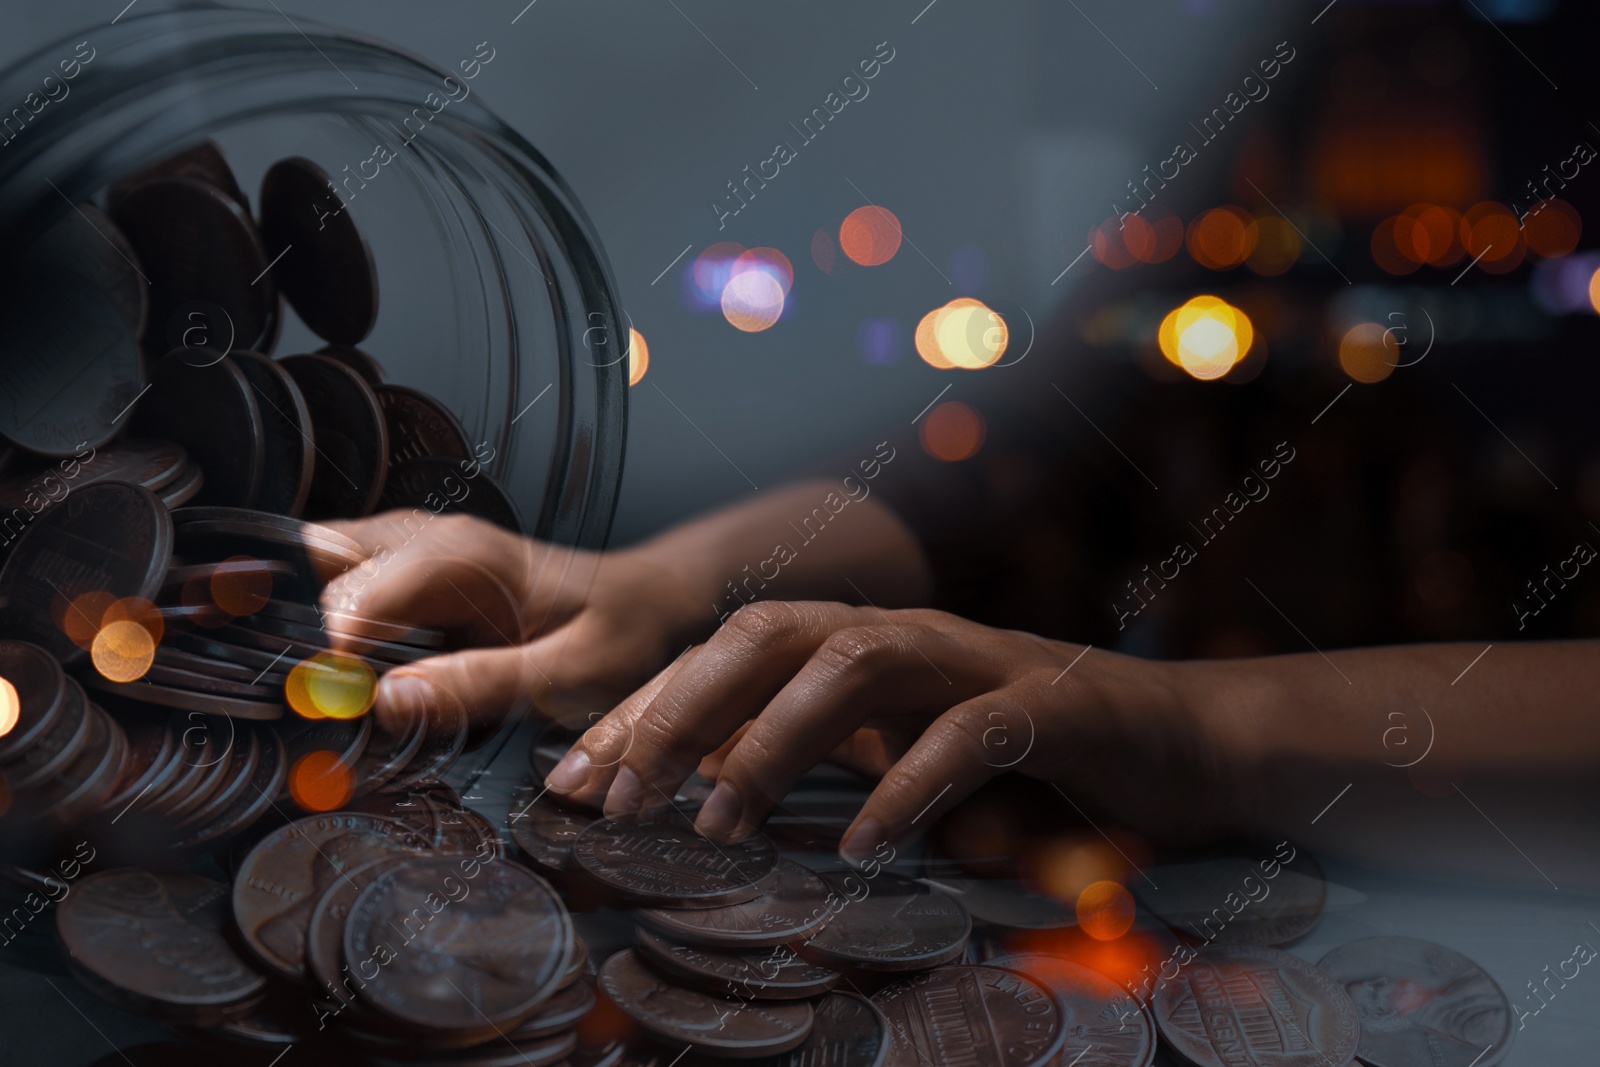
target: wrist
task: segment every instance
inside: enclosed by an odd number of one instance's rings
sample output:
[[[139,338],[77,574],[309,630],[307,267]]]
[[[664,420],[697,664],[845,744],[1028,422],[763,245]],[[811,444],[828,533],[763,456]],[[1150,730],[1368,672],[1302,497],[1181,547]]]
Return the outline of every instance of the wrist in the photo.
[[[1260,788],[1265,781],[1264,770],[1273,762],[1276,714],[1285,704],[1281,679],[1272,671],[1270,659],[1243,659],[1182,661],[1168,664],[1175,694],[1186,718],[1216,762],[1219,783],[1225,783],[1218,796],[1223,818],[1232,829],[1244,831],[1260,822],[1261,808]]]

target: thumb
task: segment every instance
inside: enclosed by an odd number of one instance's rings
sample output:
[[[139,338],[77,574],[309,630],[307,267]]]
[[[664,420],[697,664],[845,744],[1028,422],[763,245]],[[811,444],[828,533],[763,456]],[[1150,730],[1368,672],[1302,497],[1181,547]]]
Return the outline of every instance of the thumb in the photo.
[[[508,714],[525,715],[549,683],[525,647],[463,650],[427,659],[392,670],[380,680],[373,712],[381,726],[392,733],[402,733],[422,715],[433,721],[448,724],[458,710],[464,710],[474,737],[497,725]]]

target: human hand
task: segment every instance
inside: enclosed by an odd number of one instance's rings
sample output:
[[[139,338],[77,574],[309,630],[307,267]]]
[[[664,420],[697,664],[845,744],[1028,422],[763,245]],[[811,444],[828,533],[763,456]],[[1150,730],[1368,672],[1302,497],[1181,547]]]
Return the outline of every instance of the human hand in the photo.
[[[712,839],[735,840],[755,831],[800,775],[829,757],[874,772],[882,779],[844,837],[840,851],[849,859],[867,855],[878,844],[912,837],[989,779],[1007,769],[1063,784],[1086,803],[1114,810],[1126,825],[1203,830],[1222,817],[1234,746],[1220,719],[1198,715],[1183,694],[1182,665],[1157,663],[986,627],[939,611],[883,611],[835,603],[763,603],[741,608],[709,641],[677,660],[587,731],[546,780],[553,791],[622,819],[661,808],[695,768],[718,780],[695,825]]]

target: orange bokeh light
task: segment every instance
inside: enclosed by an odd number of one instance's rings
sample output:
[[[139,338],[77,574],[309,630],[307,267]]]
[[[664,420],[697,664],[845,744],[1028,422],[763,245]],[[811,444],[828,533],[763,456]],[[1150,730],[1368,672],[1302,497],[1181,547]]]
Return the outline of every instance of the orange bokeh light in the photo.
[[[1035,860],[1034,877],[1040,890],[1059,901],[1074,902],[1089,885],[1103,880],[1119,880],[1131,871],[1129,865],[1111,844],[1102,839],[1067,838],[1052,841],[1041,848]]]
[[[1339,341],[1338,360],[1345,373],[1356,382],[1370,384],[1384,380],[1395,370],[1398,347],[1390,348],[1386,328],[1378,323],[1366,322],[1351,327]]]
[[[130,597],[117,600],[106,609],[101,618],[102,628],[116,622],[131,621],[148,631],[154,644],[159,644],[164,636],[165,621],[159,609],[154,603],[141,597]]]
[[[1414,204],[1393,220],[1392,239],[1396,251],[1410,262],[1441,267],[1451,265],[1460,259],[1465,251],[1460,239],[1460,215],[1451,209],[1428,203]]]
[[[919,431],[920,442],[930,456],[945,462],[958,462],[970,458],[980,450],[986,435],[986,426],[980,414],[969,406],[958,401],[946,401],[936,407],[923,418]]]
[[[1588,287],[1588,293],[1590,304],[1597,314],[1600,314],[1600,269],[1597,269],[1595,273],[1591,276]]]
[[[887,263],[898,252],[902,239],[902,228],[896,216],[885,208],[869,205],[854,209],[840,225],[839,242],[841,249],[849,259],[861,266],[875,266]]]
[[[106,611],[115,603],[117,598],[107,591],[95,590],[80,594],[69,602],[59,597],[55,603],[58,624],[65,635],[84,651],[90,648],[103,623]]]
[[[1255,249],[1259,234],[1255,218],[1241,208],[1229,204],[1204,212],[1190,223],[1187,234],[1187,244],[1191,257],[1199,264],[1212,270],[1228,270],[1243,264]]]
[[[128,683],[142,678],[152,665],[156,642],[149,631],[139,623],[128,618],[107,623],[100,629],[93,639],[90,650],[93,663],[101,675],[113,682]]]
[[[977,370],[991,366],[1003,356],[1009,344],[1009,329],[1003,317],[974,298],[962,296],[929,313],[920,320],[914,335],[914,343],[920,358],[933,367],[944,370],[955,369]]]
[[[1581,217],[1569,203],[1559,199],[1549,199],[1536,204],[1523,219],[1523,235],[1529,249],[1542,258],[1555,258],[1569,254],[1576,248],[1582,233]]]
[[[1175,215],[1157,209],[1126,217],[1123,225],[1122,242],[1132,256],[1142,264],[1156,264],[1169,260],[1183,247],[1185,230],[1182,221]]]
[[[1520,264],[1524,257],[1526,250],[1516,216],[1505,206],[1495,202],[1482,202],[1469,209],[1461,219],[1461,239],[1467,253],[1476,261],[1478,268],[1490,273],[1506,273]]]
[[[349,768],[341,763],[337,754],[331,751],[317,750],[306,754],[296,761],[289,774],[288,787],[292,799],[304,810],[316,812],[331,811],[341,807],[350,800],[354,791],[353,777]]]
[[[629,350],[628,354],[629,386],[638,385],[649,369],[649,349],[646,340],[636,329],[630,328],[629,335]]]
[[[1090,231],[1089,240],[1095,259],[1116,271],[1132,267],[1140,261],[1134,251],[1129,247],[1126,227],[1117,217],[1107,219]],[[1126,221],[1131,224],[1138,221],[1134,216]]]
[[[225,613],[233,617],[253,615],[270,600],[273,586],[273,576],[263,563],[246,556],[232,556],[212,572],[209,583],[209,592],[212,602]]]
[[[1254,341],[1254,327],[1243,311],[1212,295],[1202,294],[1191,299],[1165,316],[1157,332],[1158,347],[1167,360],[1198,380],[1213,380],[1224,376],[1247,355]]]
[[[1155,936],[1141,930],[1132,930],[1117,940],[1103,941],[1087,936],[1081,927],[1066,927],[1060,929],[1018,932],[1007,940],[1007,949],[1018,952],[1043,953],[1088,967],[1112,979],[1132,991],[1149,993],[1143,984],[1157,975],[1170,955],[1170,948]]]
[[[5,736],[16,726],[20,718],[20,698],[13,684],[7,679],[0,677],[0,737]]]
[[[1104,880],[1092,883],[1079,894],[1074,907],[1080,926],[1089,936],[1101,941],[1114,941],[1131,930],[1136,910],[1132,896],[1120,882]]]

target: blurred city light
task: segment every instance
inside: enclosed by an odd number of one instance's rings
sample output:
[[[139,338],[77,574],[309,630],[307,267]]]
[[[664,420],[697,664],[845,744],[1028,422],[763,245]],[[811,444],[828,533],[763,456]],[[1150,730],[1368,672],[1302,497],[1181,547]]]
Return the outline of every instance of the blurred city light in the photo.
[[[902,229],[896,216],[885,208],[869,205],[854,209],[840,225],[839,238],[840,248],[849,259],[861,266],[877,266],[889,262],[898,251],[902,240]]]
[[[1339,342],[1338,359],[1340,366],[1349,377],[1358,383],[1371,384],[1384,380],[1392,373],[1397,362],[1398,347],[1389,345],[1386,327],[1374,322],[1359,323],[1347,330]]]
[[[1200,294],[1164,316],[1156,337],[1162,354],[1167,360],[1198,380],[1214,380],[1226,374],[1249,352],[1254,339],[1254,328],[1245,312],[1214,296]]]
[[[980,414],[969,406],[958,401],[946,401],[933,409],[921,421],[919,435],[924,450],[933,458],[946,462],[959,462],[972,457],[980,450],[986,435],[986,426]]]
[[[628,360],[630,386],[636,385],[645,375],[649,367],[649,349],[646,340],[638,330],[630,328]]]

